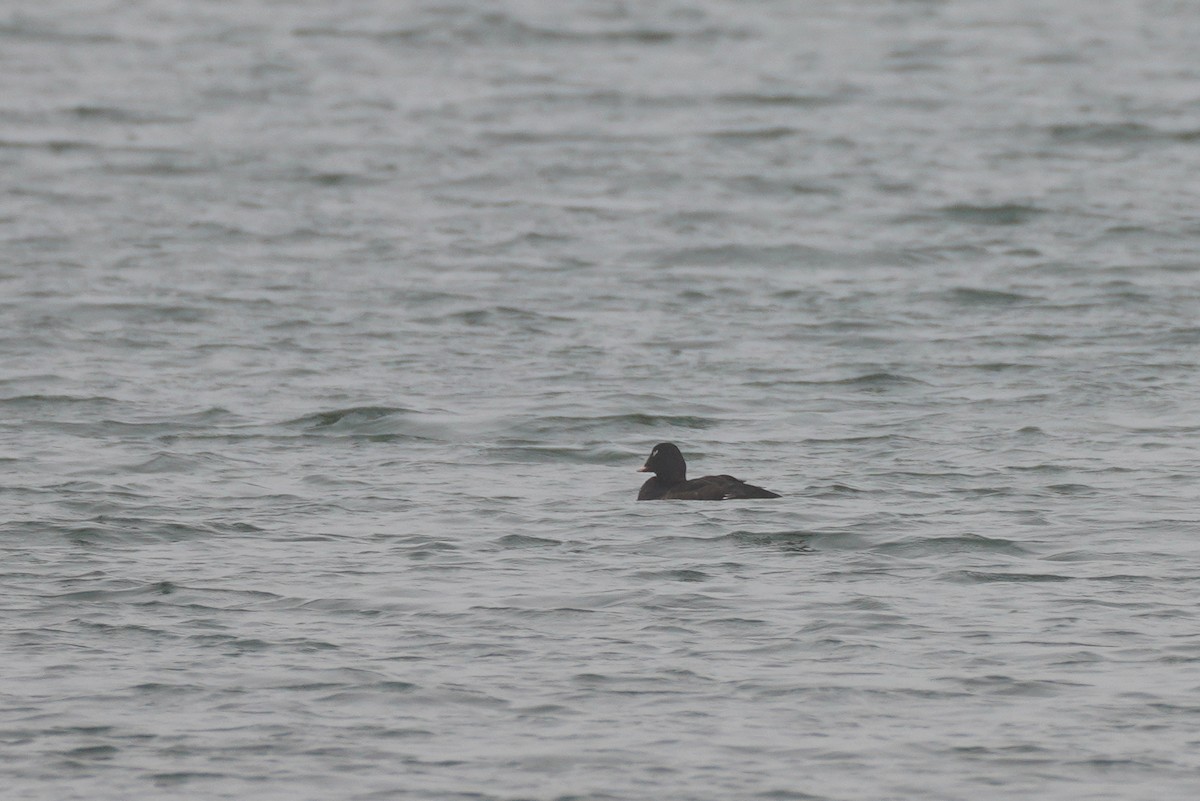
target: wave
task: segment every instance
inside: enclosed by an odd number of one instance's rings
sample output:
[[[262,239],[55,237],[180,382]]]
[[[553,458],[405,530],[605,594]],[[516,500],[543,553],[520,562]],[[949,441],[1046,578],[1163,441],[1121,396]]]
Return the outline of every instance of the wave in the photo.
[[[656,45],[680,41],[713,41],[724,38],[746,38],[750,33],[742,28],[707,25],[673,28],[664,26],[638,25],[587,28],[525,21],[506,12],[464,13],[456,18],[382,30],[351,29],[334,26],[297,27],[291,32],[294,36],[307,38],[326,37],[369,39],[380,43],[433,44],[457,42],[481,45],[530,45],[539,43],[606,44],[622,44]]]
[[[977,225],[1010,226],[1024,224],[1047,212],[1043,209],[1035,206],[1017,203],[1006,203],[991,205],[980,205],[959,203],[945,206],[934,210],[934,215],[956,222]]]
[[[966,287],[957,287],[947,291],[946,296],[952,301],[967,305],[1007,305],[1032,301],[1030,296],[1014,292]]]
[[[1031,551],[1019,543],[1008,539],[971,534],[963,534],[958,536],[928,537],[889,542],[872,549],[877,552],[908,556],[931,555],[952,553],[956,554],[969,553],[996,553],[1017,556],[1031,555]]]
[[[1108,122],[1104,123],[1087,123],[1050,125],[1044,130],[1053,140],[1069,143],[1082,143],[1100,145],[1120,145],[1155,142],[1195,143],[1200,141],[1200,129],[1192,129],[1171,131],[1144,124],[1127,122]]]
[[[361,436],[428,440],[446,440],[450,433],[444,425],[422,417],[422,413],[409,408],[386,406],[361,406],[315,412],[284,422],[283,426],[303,429],[307,434],[324,435]]]

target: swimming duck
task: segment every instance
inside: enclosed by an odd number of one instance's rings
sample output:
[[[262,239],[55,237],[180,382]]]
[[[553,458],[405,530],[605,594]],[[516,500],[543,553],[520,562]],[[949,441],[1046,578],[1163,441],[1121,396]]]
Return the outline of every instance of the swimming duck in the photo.
[[[637,500],[677,499],[682,500],[720,500],[782,497],[776,493],[747,483],[728,475],[707,476],[691,480],[686,480],[686,463],[678,447],[671,443],[661,443],[656,445],[642,468],[637,472],[650,472],[656,474],[642,485]]]

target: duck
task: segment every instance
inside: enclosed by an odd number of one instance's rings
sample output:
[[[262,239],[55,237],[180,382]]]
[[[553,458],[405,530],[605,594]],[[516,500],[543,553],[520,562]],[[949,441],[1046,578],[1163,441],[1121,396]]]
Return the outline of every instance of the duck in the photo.
[[[680,449],[672,443],[663,442],[653,448],[643,467],[636,471],[655,473],[642,486],[637,500],[717,500],[771,498],[779,498],[779,494],[747,483],[729,475],[706,476],[688,481],[686,477],[686,463]]]

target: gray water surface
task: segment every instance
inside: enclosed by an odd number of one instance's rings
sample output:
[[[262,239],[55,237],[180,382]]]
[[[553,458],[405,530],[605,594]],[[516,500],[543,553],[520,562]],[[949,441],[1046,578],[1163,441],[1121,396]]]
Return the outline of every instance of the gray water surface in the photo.
[[[1200,791],[1200,371],[1200,7],[1184,2],[783,2],[210,2],[56,0],[0,10],[0,652],[0,784],[12,799],[764,799],[1194,799]],[[635,503],[641,462],[658,441],[679,443],[694,475],[728,472],[784,494],[778,501]]]

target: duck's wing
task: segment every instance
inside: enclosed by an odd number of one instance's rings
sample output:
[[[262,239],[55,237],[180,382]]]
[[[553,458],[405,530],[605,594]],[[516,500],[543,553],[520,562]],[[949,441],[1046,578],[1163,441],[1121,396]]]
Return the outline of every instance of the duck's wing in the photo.
[[[726,486],[726,493],[722,499],[735,499],[776,498],[781,497],[778,493],[750,484],[730,476],[724,475],[718,478],[729,480]]]
[[[695,500],[719,500],[753,498],[772,498],[781,496],[762,488],[750,485],[730,475],[716,475],[703,477],[680,483],[670,488],[662,497],[666,499]]]
[[[664,499],[689,500],[724,500],[727,487],[720,476],[708,476],[679,483],[671,487],[664,495]]]

